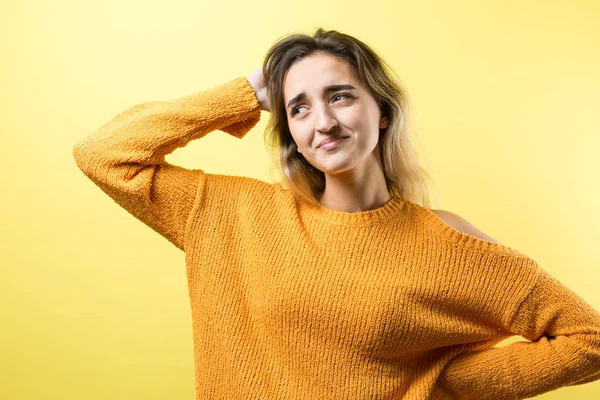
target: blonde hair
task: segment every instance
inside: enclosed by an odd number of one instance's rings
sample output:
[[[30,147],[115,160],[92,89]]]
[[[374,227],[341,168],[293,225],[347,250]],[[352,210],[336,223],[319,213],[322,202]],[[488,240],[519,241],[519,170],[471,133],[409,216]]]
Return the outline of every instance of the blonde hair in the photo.
[[[312,36],[298,33],[290,34],[281,38],[268,50],[263,63],[263,73],[265,77],[270,108],[270,117],[263,135],[273,162],[271,171],[276,170],[283,175],[283,186],[289,188],[296,199],[318,205],[317,195],[325,189],[325,174],[313,166],[299,153],[289,129],[284,101],[283,88],[284,79],[288,70],[302,58],[319,53],[329,54],[349,63],[377,101],[383,116],[387,116],[389,123],[387,128],[380,130],[379,149],[387,188],[391,195],[403,197],[425,207],[431,207],[427,184],[432,179],[428,172],[421,166],[407,127],[408,101],[408,94],[390,66],[368,46],[356,38],[336,31],[318,28]]]

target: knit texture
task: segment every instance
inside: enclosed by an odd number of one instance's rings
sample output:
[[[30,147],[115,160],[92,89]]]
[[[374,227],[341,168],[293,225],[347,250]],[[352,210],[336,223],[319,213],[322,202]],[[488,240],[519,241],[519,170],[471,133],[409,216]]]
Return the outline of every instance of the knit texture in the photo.
[[[82,172],[123,208],[184,251],[192,315],[197,399],[524,399],[565,386],[587,383],[600,379],[600,312],[542,268],[533,258],[511,247],[477,238],[452,228],[430,210],[398,195],[377,209],[352,214],[298,202],[284,186],[247,177],[211,174],[166,163],[164,157],[176,149],[217,129],[241,139],[261,118],[260,106],[252,87],[244,76],[178,100],[146,102],[127,109],[73,147],[73,155]],[[500,341],[516,334],[528,340],[498,348],[492,347]]]

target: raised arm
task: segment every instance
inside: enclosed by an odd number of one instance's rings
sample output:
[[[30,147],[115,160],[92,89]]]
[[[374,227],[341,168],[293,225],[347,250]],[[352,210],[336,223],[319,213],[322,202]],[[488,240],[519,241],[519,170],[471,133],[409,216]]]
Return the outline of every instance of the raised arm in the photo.
[[[583,299],[547,272],[538,266],[539,272],[535,285],[515,312],[512,322],[505,328],[511,333],[520,335],[531,342],[516,342],[501,348],[494,348],[465,352],[452,359],[440,376],[439,383],[455,395],[457,399],[521,399],[528,398],[563,387],[587,383],[600,379],[600,313]]]
[[[214,130],[221,130],[241,139],[259,121],[261,108],[253,88],[246,77],[239,77],[231,81],[201,92],[171,101],[153,101],[136,105],[122,112],[93,133],[77,142],[73,148],[74,159],[81,171],[107,194],[130,213],[183,250],[186,224],[194,204],[199,187],[204,183],[204,171],[187,169],[165,162],[165,156]]]

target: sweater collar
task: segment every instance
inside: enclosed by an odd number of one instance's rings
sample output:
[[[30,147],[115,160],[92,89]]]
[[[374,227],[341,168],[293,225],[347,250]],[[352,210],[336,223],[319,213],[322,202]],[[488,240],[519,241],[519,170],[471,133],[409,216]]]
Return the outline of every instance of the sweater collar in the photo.
[[[346,212],[329,209],[319,204],[315,205],[309,204],[304,202],[300,204],[300,211],[303,216],[312,217],[337,225],[354,226],[366,226],[388,221],[400,213],[407,200],[400,196],[393,196],[390,200],[383,205],[375,209],[358,212]]]

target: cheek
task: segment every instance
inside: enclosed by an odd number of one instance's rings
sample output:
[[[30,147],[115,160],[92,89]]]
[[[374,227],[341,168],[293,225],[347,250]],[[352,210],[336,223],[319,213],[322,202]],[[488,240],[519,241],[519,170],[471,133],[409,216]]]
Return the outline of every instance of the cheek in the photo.
[[[342,112],[339,116],[340,122],[345,125],[349,128],[356,131],[361,132],[368,132],[371,128],[375,117],[372,110],[368,107],[361,105],[357,105],[354,107],[349,107],[346,109],[342,110]]]
[[[372,124],[371,121],[372,118],[366,114],[365,110],[358,110],[352,113],[348,113],[343,120],[346,125],[351,129],[358,132],[367,132],[370,128]]]
[[[297,145],[299,145],[301,144],[299,135],[298,134],[298,133],[292,130],[290,131],[292,139]]]
[[[311,147],[310,146],[310,142],[311,138],[309,133],[304,131],[300,128],[296,127],[290,127],[290,130],[292,138],[298,147],[303,148]]]
[[[357,142],[358,142],[360,147],[369,148],[376,146],[379,140],[379,122],[368,118],[364,118],[360,119],[356,119],[352,126],[355,133]]]

